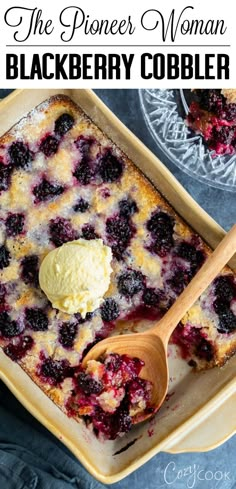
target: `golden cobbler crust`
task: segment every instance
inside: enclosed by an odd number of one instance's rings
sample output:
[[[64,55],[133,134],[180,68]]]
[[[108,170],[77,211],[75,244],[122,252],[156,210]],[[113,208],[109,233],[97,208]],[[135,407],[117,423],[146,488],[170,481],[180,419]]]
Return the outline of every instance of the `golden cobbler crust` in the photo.
[[[162,316],[181,291],[181,284],[186,285],[204,258],[210,253],[210,249],[175,212],[130,160],[67,96],[55,96],[37,107],[0,139],[0,226],[0,284],[1,288],[0,331],[0,345],[8,356],[19,363],[33,381],[66,413],[66,403],[71,394],[83,352],[91,344],[113,331],[128,330],[136,331],[142,322],[142,327],[148,327]],[[99,310],[82,321],[78,315],[71,316],[53,309],[38,285],[37,271],[43,259],[50,250],[64,241],[84,236],[89,239],[93,233],[113,248],[113,254],[111,283],[106,296],[108,305],[103,312]],[[188,349],[187,359],[200,369],[223,364],[236,350],[236,330],[224,332],[219,327],[219,316],[214,305],[216,298],[216,288],[213,283],[185,316],[173,340]],[[56,130],[56,121],[66,113],[74,120],[72,126],[63,134]],[[9,230],[8,221],[10,215],[23,215],[24,225],[20,232]],[[50,148],[42,151],[42,142],[51,137],[58,148],[50,154]],[[24,151],[30,151],[30,161],[26,164],[16,158]],[[54,187],[47,191],[34,192],[45,180]],[[235,278],[230,270],[226,267],[222,272],[233,285]],[[77,178],[82,168],[83,179],[90,168],[90,181],[81,181]],[[116,317],[112,319],[109,300],[116,304]],[[22,342],[26,336],[31,347],[23,349]],[[77,209],[80,201],[87,204],[87,209]],[[113,173],[115,164],[122,168],[121,173]],[[14,144],[21,142],[25,149],[17,147],[17,157]],[[179,251],[184,243],[188,250],[187,254]],[[195,335],[191,344],[189,331],[194,331]],[[124,290],[127,279],[132,290]],[[159,216],[161,224],[155,224],[155,216]],[[57,228],[52,231],[52,225],[56,221]],[[206,355],[206,345],[210,345],[210,349]],[[7,168],[10,175],[4,175]],[[130,208],[127,212],[127,202]]]
[[[228,103],[236,103],[236,89],[222,89],[221,91],[222,95],[226,98]]]

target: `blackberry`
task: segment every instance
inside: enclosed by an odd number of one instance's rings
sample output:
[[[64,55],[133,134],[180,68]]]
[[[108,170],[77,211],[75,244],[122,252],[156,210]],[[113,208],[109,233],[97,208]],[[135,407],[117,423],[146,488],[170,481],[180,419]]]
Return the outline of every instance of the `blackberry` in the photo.
[[[118,433],[116,431],[113,436],[114,428],[114,416],[109,413],[105,412],[99,405],[95,405],[94,409],[94,413],[92,417],[92,421],[95,434],[98,435],[99,433],[103,433],[107,439],[115,439]]]
[[[153,237],[158,237],[162,238],[172,236],[173,232],[174,225],[174,221],[173,217],[166,213],[158,210],[157,211],[153,213],[150,219],[148,220],[147,225],[147,229],[152,233]]]
[[[176,250],[175,249],[175,254],[180,257],[187,261],[192,262],[194,262],[196,257],[196,250],[194,246],[189,243],[185,242],[181,242],[178,246]]]
[[[127,270],[127,271],[121,274],[118,279],[118,284],[117,282],[118,289],[121,295],[123,295],[127,297],[132,297],[139,292],[144,289],[144,277],[140,271],[132,270]]]
[[[148,220],[147,225],[147,230],[151,232],[152,240],[153,240],[149,248],[153,252],[157,254],[162,257],[166,255],[174,245],[173,237],[174,223],[174,219],[168,214],[164,212],[158,210],[158,211],[154,212],[150,219]]]
[[[138,208],[136,203],[134,200],[130,199],[124,199],[119,202],[119,213],[123,218],[128,219],[135,213],[138,212]]]
[[[75,338],[78,330],[77,324],[75,323],[71,323],[67,322],[62,324],[59,329],[59,341],[61,345],[65,348],[72,348],[74,343]]]
[[[110,353],[105,359],[104,364],[106,368],[106,370],[114,372],[118,372],[120,369],[122,363],[122,359],[120,355],[116,353]]]
[[[101,156],[101,157],[98,164],[97,171],[98,174],[101,178],[104,183],[112,183],[118,180],[121,176],[123,172],[123,166],[122,161],[115,156],[110,149],[107,149],[103,156]]]
[[[34,187],[33,192],[33,193],[35,197],[35,203],[38,203],[52,199],[57,196],[61,195],[64,191],[64,187],[61,185],[55,183],[53,184],[49,182],[46,178],[43,178],[43,179],[40,184]]]
[[[211,139],[210,143],[219,143],[228,145],[231,144],[231,143],[234,138],[234,129],[228,126],[222,126],[218,127],[213,127],[211,135]]]
[[[56,219],[50,221],[49,228],[50,237],[50,241],[57,247],[61,246],[64,242],[65,243],[69,241],[72,241],[78,238],[78,235],[76,231],[72,228],[71,223],[69,220],[61,217],[57,217]]]
[[[106,221],[106,232],[108,240],[112,245],[112,249],[115,255],[118,259],[121,258],[123,253],[128,246],[132,237],[135,233],[136,229],[132,223],[123,217],[116,215],[118,216],[108,218]]]
[[[115,420],[113,437],[116,438],[117,434],[122,433],[126,433],[130,431],[132,427],[132,420],[130,415],[129,414],[129,409],[127,401],[123,400],[115,415]]]
[[[220,90],[219,89],[215,90],[203,89],[205,90],[197,90],[196,92],[199,97],[199,104],[201,108],[207,111],[212,112],[216,112],[217,108],[219,110],[223,105],[223,97]]]
[[[222,118],[220,119],[224,119],[227,121],[231,121],[229,122],[236,120],[236,104],[234,103],[225,103],[223,107],[219,110],[217,112],[218,117]]]
[[[29,255],[24,258],[21,262],[21,277],[23,281],[27,284],[31,284],[32,285],[37,286],[39,282],[38,281],[39,261],[39,260],[37,255]]]
[[[200,342],[197,345],[195,349],[195,353],[199,358],[203,358],[207,361],[209,362],[213,359],[214,355],[213,345],[204,338],[201,338]]]
[[[80,136],[75,142],[76,146],[79,150],[81,154],[81,159],[76,168],[73,174],[77,180],[78,180],[81,185],[87,185],[90,183],[94,176],[94,171],[91,166],[90,161],[90,150],[91,146],[95,141],[93,138],[89,137]]]
[[[117,436],[123,433],[130,431],[132,424],[131,417],[129,416],[129,412],[127,404],[122,402],[121,406],[117,409],[116,413],[112,414],[104,412],[99,406],[95,406],[95,413],[92,419],[93,424],[95,429],[95,433],[100,432],[104,434],[106,438],[110,440],[114,440]]]
[[[134,234],[136,230],[132,224],[130,224],[127,220],[127,223],[123,225],[120,229],[117,229],[117,235],[118,235],[120,231],[123,235],[120,240],[118,239],[110,240],[113,256],[119,261],[123,260],[126,250],[130,243],[130,239],[128,239],[128,236],[133,237]]]
[[[44,137],[40,144],[39,149],[43,152],[46,157],[50,157],[56,153],[58,149],[59,143],[58,139],[54,136],[53,135],[49,135],[45,137]]]
[[[75,121],[74,120],[73,116],[67,113],[63,113],[55,122],[55,127],[54,129],[56,134],[57,134],[61,137],[69,131],[73,126]]]
[[[23,214],[19,213],[20,214],[9,214],[7,218],[5,223],[7,236],[17,236],[17,235],[22,233],[24,226],[24,224],[25,218]]]
[[[45,312],[44,312],[40,309],[27,308],[25,312],[26,326],[30,328],[35,331],[46,331],[48,328],[48,318]]]
[[[157,307],[159,303],[160,299],[160,296],[156,290],[152,288],[145,288],[144,292],[143,293],[142,299],[146,306]]]
[[[4,353],[15,362],[22,359],[26,354],[33,346],[34,342],[32,337],[27,335],[21,338],[20,337],[18,342],[13,344],[14,343],[9,343],[8,345],[3,348]]]
[[[224,308],[221,313],[220,311],[218,312],[219,318],[219,325],[217,326],[217,330],[221,333],[230,333],[235,331],[236,329],[236,317],[230,309]]]
[[[224,296],[225,292],[225,288],[222,289],[223,293],[221,297],[220,294],[217,299],[213,302],[213,307],[215,311],[219,317],[219,323],[217,327],[217,330],[221,333],[229,333],[235,330],[236,328],[236,317],[233,313],[230,308],[230,302],[227,297],[228,296]],[[219,281],[219,289],[222,285]],[[223,278],[225,277],[219,277],[219,279]]]
[[[167,284],[171,287],[171,289],[179,296],[184,289],[191,279],[191,273],[190,273],[185,270],[177,268],[177,269],[173,274],[170,279],[167,280]]]
[[[0,333],[3,337],[8,338],[16,336],[22,333],[23,329],[22,328],[16,321],[11,319],[8,313],[4,311],[5,312],[0,312]]]
[[[99,394],[101,393],[103,389],[103,385],[101,381],[97,381],[92,377],[84,372],[80,372],[77,377],[77,384],[79,388],[84,394],[89,395],[95,394]]]
[[[213,305],[214,311],[218,314],[222,314],[228,310],[229,308],[229,302],[224,300],[226,299],[218,298],[214,300]]]
[[[108,218],[106,221],[106,233],[110,241],[115,240],[113,241],[120,242],[124,242],[125,244],[128,243],[132,234],[131,228],[129,223],[126,219],[122,218],[118,215],[118,216]]]
[[[89,224],[85,224],[82,228],[82,233],[81,237],[86,240],[90,240],[99,238],[98,234],[95,231],[94,226],[93,226]]]
[[[160,239],[156,239],[149,247],[149,251],[150,251],[160,256],[161,257],[165,257],[169,252],[174,245],[174,242],[172,236],[167,237]]]
[[[11,164],[15,166],[17,168],[25,168],[29,166],[33,159],[33,155],[31,151],[29,150],[28,145],[25,144],[21,141],[14,141],[10,146],[8,150],[8,152],[10,159]]]
[[[229,302],[233,299],[236,294],[236,287],[233,282],[233,276],[227,275],[223,276],[220,276],[216,278],[214,282],[215,292],[216,296],[224,301]]]
[[[113,257],[116,258],[117,261],[122,261],[124,258],[124,254],[126,251],[126,246],[125,246],[121,243],[119,243],[111,246],[112,252]]]
[[[110,298],[106,298],[100,309],[101,313],[102,320],[105,322],[109,322],[113,321],[117,319],[120,313],[118,304],[117,303],[114,299]]]
[[[136,403],[138,398],[146,399],[147,395],[146,390],[147,385],[147,381],[144,379],[137,377],[136,377],[128,383],[127,390],[129,400],[131,404],[135,404]]]
[[[88,162],[90,159],[90,151],[92,144],[96,141],[91,137],[79,136],[79,137],[75,142],[76,147],[78,148],[81,154],[81,160],[84,163]]]
[[[10,257],[10,253],[7,249],[5,245],[1,245],[3,246],[0,246],[0,270],[9,266],[11,255]]]
[[[93,178],[94,176],[93,170],[92,170],[87,162],[83,162],[82,160],[82,162],[78,164],[73,174],[80,184],[85,186],[89,184]]]
[[[198,250],[191,244],[187,242],[181,242],[177,247],[175,251],[175,254],[179,257],[189,262],[191,266],[191,268],[194,274],[199,268],[200,268],[203,263],[205,259],[205,257],[203,251],[199,250]]]
[[[39,375],[43,377],[46,381],[52,385],[56,385],[62,383],[65,378],[74,376],[74,369],[70,365],[68,359],[59,360],[55,360],[49,356],[48,358],[44,359],[41,364],[39,368]]]
[[[14,168],[10,165],[3,165],[0,161],[0,192],[8,190],[10,183],[10,179],[13,169]]]
[[[77,203],[73,206],[73,210],[76,212],[84,213],[88,210],[90,206],[88,202],[82,198],[80,198]]]

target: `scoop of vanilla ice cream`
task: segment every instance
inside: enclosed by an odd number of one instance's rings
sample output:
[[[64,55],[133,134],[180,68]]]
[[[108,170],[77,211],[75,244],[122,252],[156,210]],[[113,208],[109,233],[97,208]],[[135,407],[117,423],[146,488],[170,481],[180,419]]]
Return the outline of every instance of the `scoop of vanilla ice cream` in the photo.
[[[100,306],[103,301],[103,297],[108,289],[110,282],[112,253],[111,248],[103,244],[102,239],[87,240],[79,239],[67,243],[49,252],[42,262],[39,272],[39,282],[40,286],[52,304],[53,307],[69,314],[73,314],[79,312],[84,319],[87,312],[91,312]]]

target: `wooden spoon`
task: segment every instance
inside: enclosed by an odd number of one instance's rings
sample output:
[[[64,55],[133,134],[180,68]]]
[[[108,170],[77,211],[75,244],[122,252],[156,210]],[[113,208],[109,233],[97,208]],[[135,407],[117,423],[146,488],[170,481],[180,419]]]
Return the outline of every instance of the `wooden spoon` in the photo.
[[[132,420],[134,424],[144,420],[152,415],[159,409],[165,398],[167,391],[169,374],[168,370],[167,353],[168,341],[173,331],[184,315],[209,285],[230,259],[236,250],[236,223],[213,252],[207,259],[201,268],[162,319],[154,326],[146,332],[109,337],[101,341],[90,350],[83,359],[82,366],[85,367],[88,361],[93,359],[97,360],[109,353],[127,354],[131,357],[137,357],[143,360],[145,364],[141,371],[142,378],[149,380],[152,384],[152,392],[151,405],[154,409],[149,413],[143,412]]]

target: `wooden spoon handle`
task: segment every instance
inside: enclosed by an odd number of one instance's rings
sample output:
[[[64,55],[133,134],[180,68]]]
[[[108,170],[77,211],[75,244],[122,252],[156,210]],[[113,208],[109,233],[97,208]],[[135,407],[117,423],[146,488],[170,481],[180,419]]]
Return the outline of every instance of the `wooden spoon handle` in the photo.
[[[211,255],[207,259],[203,265],[188,285],[165,315],[150,331],[162,338],[163,342],[167,345],[171,334],[179,322],[194,303],[211,283],[217,275],[228,262],[236,251],[236,223],[223,239]]]

